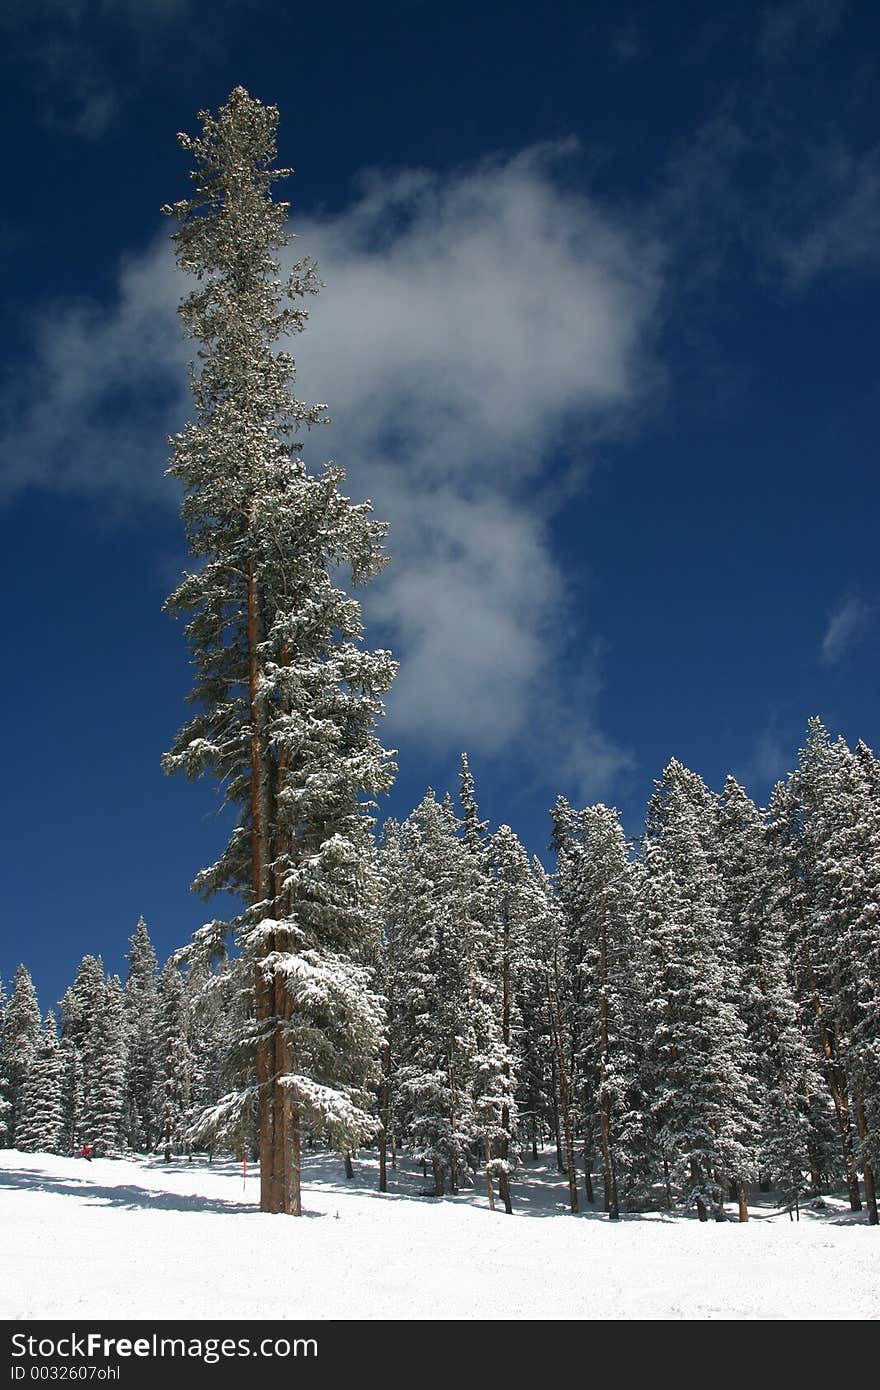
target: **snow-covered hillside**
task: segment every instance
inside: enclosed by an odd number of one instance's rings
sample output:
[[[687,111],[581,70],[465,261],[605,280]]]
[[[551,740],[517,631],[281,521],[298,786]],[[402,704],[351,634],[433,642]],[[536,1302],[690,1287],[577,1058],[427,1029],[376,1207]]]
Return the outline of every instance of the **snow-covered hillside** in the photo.
[[[680,1217],[630,1217],[615,1225],[591,1212],[575,1218],[565,1212],[565,1181],[543,1166],[529,1169],[515,1188],[518,1210],[513,1217],[489,1211],[483,1193],[439,1200],[419,1197],[420,1174],[390,1174],[395,1190],[378,1196],[372,1161],[358,1160],[353,1181],[346,1181],[341,1160],[324,1155],[308,1159],[305,1175],[306,1215],[302,1220],[258,1213],[258,1177],[229,1163],[162,1164],[154,1160],[83,1160],[5,1150],[0,1152],[0,1315],[6,1318],[268,1318],[629,1319],[877,1318],[880,1313],[879,1234],[833,1203],[793,1224],[787,1217],[717,1225]]]

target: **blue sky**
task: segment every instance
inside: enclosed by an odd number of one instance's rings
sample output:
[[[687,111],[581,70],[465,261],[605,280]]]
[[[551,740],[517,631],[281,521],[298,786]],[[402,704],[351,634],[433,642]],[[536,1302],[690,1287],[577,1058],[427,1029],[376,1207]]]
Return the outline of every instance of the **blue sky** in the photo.
[[[140,912],[162,956],[185,941],[207,912],[187,886],[225,839],[215,788],[162,777],[159,760],[184,717],[190,674],[182,633],[160,610],[185,557],[164,439],[187,418],[186,352],[174,311],[183,290],[159,207],[185,195],[187,163],[174,138],[239,83],[281,109],[280,155],[297,173],[288,186],[297,253],[316,256],[325,286],[295,347],[302,396],[329,402],[332,424],[308,438],[306,457],[343,463],[353,497],[370,496],[391,525],[389,571],[363,595],[371,642],[391,646],[402,663],[384,733],[399,753],[400,778],[382,813],[404,816],[428,786],[455,788],[459,751],[468,749],[483,813],[544,853],[555,795],[617,804],[635,834],[653,781],[674,754],[719,787],[731,769],[760,802],[795,760],[808,716],[818,712],[833,732],[878,745],[876,334],[880,264],[879,19],[875,5],[850,0],[785,0],[764,4],[480,4],[297,7],[261,0],[35,0],[0,15],[4,152],[0,549],[6,622],[4,896],[0,975],[28,962],[44,1007],[54,1003],[88,950],[118,971]]]

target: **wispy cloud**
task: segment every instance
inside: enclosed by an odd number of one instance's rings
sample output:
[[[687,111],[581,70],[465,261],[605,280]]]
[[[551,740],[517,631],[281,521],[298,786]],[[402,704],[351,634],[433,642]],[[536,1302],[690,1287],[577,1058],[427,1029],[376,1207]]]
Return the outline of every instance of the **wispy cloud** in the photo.
[[[829,664],[833,664],[842,659],[864,635],[874,614],[873,608],[857,596],[849,596],[831,613],[821,644],[821,656],[823,661]]]
[[[767,6],[761,13],[759,26],[758,47],[760,55],[765,62],[773,64],[788,59],[798,46],[820,44],[837,31],[847,7],[847,0],[784,0],[784,2]]]
[[[230,7],[229,0],[217,0],[212,7],[210,31],[191,23],[196,0],[29,0],[29,3],[0,4],[0,36],[27,72],[45,125],[92,141],[102,137],[133,89],[139,86],[145,72],[169,61],[169,35],[175,33],[178,43],[185,29],[188,42],[210,47]],[[256,5],[261,0],[241,0]]]
[[[112,507],[150,502],[173,506],[175,491],[163,475],[164,439],[189,410],[186,363],[190,354],[178,328],[176,310],[182,287],[166,237],[144,254],[125,260],[120,269],[115,299],[103,307],[91,301],[44,306],[33,323],[34,356],[0,397],[0,444],[5,462],[0,478],[0,502],[31,488],[104,499]]]
[[[736,769],[737,777],[751,794],[760,798],[778,780],[792,769],[796,743],[790,743],[781,733],[774,718],[771,718],[760,731],[744,761]]]
[[[559,164],[576,153],[572,145],[552,145],[442,176],[424,170],[366,177],[351,205],[339,214],[297,219],[296,254],[317,255],[326,282],[305,336],[294,341],[303,397],[330,401],[333,423],[306,441],[312,462],[330,454],[348,468],[352,496],[372,495],[377,514],[390,519],[392,565],[364,596],[368,620],[403,662],[390,707],[393,738],[522,758],[533,768],[567,768],[578,795],[601,795],[628,759],[602,732],[597,714],[600,683],[587,625],[572,610],[549,536],[553,507],[588,474],[591,454],[603,441],[631,428],[656,382],[654,347],[663,264],[658,245],[568,186]],[[164,438],[187,413],[185,357],[174,310],[183,288],[164,239],[122,267],[114,305],[52,306],[37,324],[35,362],[5,403],[6,496],[28,487],[95,495],[117,504],[173,499],[163,475]],[[587,654],[564,690],[554,674],[571,645]]]
[[[880,146],[858,156],[839,144],[818,151],[807,161],[788,215],[767,238],[768,246],[781,264],[790,287],[799,289],[823,272],[838,270],[858,270],[880,266]]]

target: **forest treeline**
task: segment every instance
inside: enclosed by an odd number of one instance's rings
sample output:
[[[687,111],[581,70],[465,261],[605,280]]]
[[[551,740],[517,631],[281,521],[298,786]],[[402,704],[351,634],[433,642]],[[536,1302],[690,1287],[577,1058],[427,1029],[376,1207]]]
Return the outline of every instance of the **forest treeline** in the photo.
[[[703,1219],[733,1200],[746,1218],[750,1191],[774,1189],[783,1204],[802,1192],[841,1190],[876,1223],[875,1175],[880,1139],[880,764],[865,743],[852,749],[813,719],[797,767],[760,810],[732,776],[718,794],[675,759],[657,780],[638,843],[628,842],[616,810],[600,804],[577,809],[561,797],[552,810],[553,873],[529,856],[513,830],[483,823],[466,757],[457,800],[429,792],[406,820],[385,822],[360,900],[362,955],[333,975],[325,960],[299,963],[311,1007],[302,1029],[357,1026],[351,1015],[333,1024],[334,990],[346,991],[346,972],[357,971],[364,1033],[360,1081],[334,1109],[325,1086],[304,1126],[308,1142],[334,1146],[348,1164],[359,1144],[376,1147],[381,1189],[400,1152],[423,1164],[436,1195],[485,1182],[492,1204],[515,1205],[517,1172],[547,1146],[568,1178],[571,1208],[596,1201],[611,1215],[654,1207],[695,1208]],[[42,1018],[28,969],[19,967],[0,1021],[0,1143],[27,1151],[74,1152],[87,1141],[100,1153],[222,1151],[259,1153],[254,984],[235,953],[217,952],[210,931],[160,967],[143,919],[130,939],[127,980],[105,974],[100,957],[86,956],[60,1004],[60,1037],[53,1011]]]

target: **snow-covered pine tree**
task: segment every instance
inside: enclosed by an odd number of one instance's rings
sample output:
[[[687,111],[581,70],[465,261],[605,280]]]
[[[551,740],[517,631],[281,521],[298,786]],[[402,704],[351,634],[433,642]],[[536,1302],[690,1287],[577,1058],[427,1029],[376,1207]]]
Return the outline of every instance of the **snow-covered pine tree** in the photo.
[[[105,982],[102,958],[87,954],[81,962],[74,980],[65,992],[61,1004],[62,1095],[64,1150],[73,1154],[88,1137],[83,1131],[84,1098],[89,1085],[85,1064],[88,1039],[103,1011],[105,996]]]
[[[157,960],[144,919],[140,917],[130,941],[130,950],[127,956],[129,967],[123,993],[127,1061],[125,1087],[124,1133],[128,1145],[135,1150],[151,1152],[155,1146],[162,1126],[161,1081],[163,1063],[157,1057],[156,1045],[157,987]]]
[[[236,923],[212,923],[196,936],[195,950],[217,955],[230,925],[237,931],[236,973],[251,1022],[237,1043],[253,1057],[253,1083],[228,1094],[216,1117],[258,1106],[262,1210],[300,1213],[300,1135],[303,1122],[329,1133],[340,1148],[353,1147],[376,1126],[366,1109],[381,1032],[381,1010],[366,968],[376,942],[369,798],[389,788],[394,767],[374,731],[395,666],[387,652],[363,650],[360,606],[334,582],[339,566],[349,567],[356,585],[382,570],[385,526],[372,520],[370,504],[354,505],[342,494],[343,471],[331,463],[312,475],[301,460],[297,432],[323,419],[323,406],[306,407],[293,396],[294,360],[278,343],[306,325],[303,298],[319,289],[314,266],[302,259],[282,283],[277,255],[288,242],[287,204],[273,201],[272,184],[290,171],[274,168],[278,112],[237,87],[217,115],[201,112],[202,135],[179,139],[194,160],[192,197],[167,209],[180,223],[174,235],[179,266],[198,281],[180,307],[186,331],[201,344],[192,377],[196,419],[175,438],[170,473],[185,485],[183,516],[196,566],[167,601],[171,613],[185,616],[197,677],[192,699],[199,711],[177,737],[165,769],[218,776],[241,815],[223,856],[195,880],[205,896],[222,887],[244,895],[248,906]]]
[[[853,1158],[862,1169],[869,1223],[878,1224],[875,1173],[880,1137],[877,1128],[877,1096],[880,1086],[880,1037],[877,1027],[880,1016],[880,805],[873,791],[874,774],[864,754],[856,756],[841,737],[832,744],[816,720],[798,774],[803,780],[807,811],[804,840],[813,869],[808,936],[812,958],[817,962],[817,983],[826,996],[825,1031],[833,1031],[833,1050],[843,1074],[842,1104],[851,1113],[855,1132]]]
[[[811,1115],[824,1084],[799,1021],[798,1010],[787,967],[783,917],[774,907],[772,856],[764,818],[738,781],[729,775],[722,791],[718,823],[718,856],[724,889],[726,926],[730,931],[739,984],[739,1012],[746,1026],[750,1088],[757,1101],[759,1116],[758,1162],[763,1177],[796,1194],[811,1166]]]
[[[558,1129],[558,1107],[555,1095],[552,1032],[548,1006],[547,976],[558,924],[558,912],[550,879],[539,860],[535,856],[530,865],[532,881],[531,900],[520,962],[517,1001],[520,1029],[517,1044],[517,1108],[524,1139],[530,1146],[533,1159],[537,1160],[539,1141],[543,1149],[545,1134],[555,1134]]]
[[[173,961],[168,961],[159,976],[155,1017],[154,1066],[157,1093],[152,1102],[158,1112],[161,1103],[161,1132],[164,1142],[164,1155],[166,1163],[171,1161],[173,1151],[179,1152],[185,1147],[192,1117],[191,1110],[193,1086],[194,1058],[189,1043],[189,1003],[183,978]]]
[[[63,1141],[62,1084],[62,1059],[53,1011],[48,1010],[29,1070],[22,1088],[17,1127],[17,1147],[24,1151],[56,1153],[61,1150]]]
[[[858,1178],[856,1127],[850,1077],[847,1070],[849,1040],[845,1004],[838,981],[838,950],[827,912],[834,879],[843,868],[827,850],[826,841],[838,825],[838,794],[849,752],[842,738],[833,744],[820,718],[809,720],[807,741],[799,756],[799,765],[775,799],[772,832],[776,856],[781,868],[777,890],[779,908],[786,916],[788,947],[795,974],[802,1023],[813,1044],[832,1101],[838,1137],[838,1159],[828,1176],[832,1181],[838,1172],[845,1180],[852,1210],[862,1209]]]
[[[20,1111],[23,1088],[37,1048],[41,1027],[41,1015],[31,975],[22,963],[16,970],[11,991],[3,1016],[0,1038],[0,1073],[6,1080],[5,1100],[8,1106],[6,1123],[8,1147],[18,1147],[17,1125]]]
[[[81,1125],[82,1137],[101,1155],[115,1155],[124,1142],[123,1119],[125,1103],[126,1059],[126,1034],[122,986],[118,976],[112,975],[106,981],[97,1009],[90,1020],[82,1051],[83,1079]]]
[[[745,1027],[732,1002],[723,942],[723,890],[708,851],[714,840],[714,828],[706,829],[704,800],[670,767],[659,788],[649,821],[650,830],[644,841],[645,874],[642,916],[646,956],[646,1086],[652,1097],[651,1116],[659,1155],[690,1205],[695,1203],[701,1220],[706,1220],[710,1206],[722,1218],[725,1190],[731,1182],[741,1187],[755,1171],[756,1116],[748,1090],[748,1062]]]
[[[472,1138],[471,1088],[472,1048],[466,943],[467,852],[458,836],[459,824],[448,801],[440,804],[431,790],[400,827],[394,896],[385,912],[393,922],[396,946],[394,1015],[390,1022],[390,1047],[395,1060],[393,1102],[394,1125],[409,1153],[432,1168],[435,1195],[456,1190],[468,1166]]]
[[[479,820],[474,781],[465,754],[461,755],[460,790],[463,818],[459,827],[465,852],[460,861],[461,918],[468,993],[467,1043],[472,1142],[480,1149],[485,1160],[487,1188],[490,1206],[494,1211],[494,1181],[497,1177],[505,1212],[512,1214],[510,1170],[516,1159],[515,1138],[517,1123],[515,1104],[515,1080],[512,1049],[511,936],[508,895],[498,891],[501,883],[494,872],[485,835],[487,823]]]
[[[384,1001],[385,1029],[380,1059],[381,1065],[378,1087],[378,1114],[379,1192],[387,1192],[388,1145],[391,1141],[392,1164],[396,1163],[396,1138],[394,1126],[397,1057],[392,1045],[396,1024],[399,952],[398,937],[405,908],[405,896],[407,888],[406,857],[400,824],[391,817],[383,826],[379,849],[379,878],[382,932],[376,971],[377,989]]]
[[[613,1220],[619,1217],[622,1192],[625,1196],[643,1152],[640,1025],[643,1008],[643,991],[637,948],[637,872],[616,810],[600,805],[585,808],[569,819],[568,832],[560,837],[556,880],[562,919],[562,950],[566,977],[577,985],[568,995],[574,1015],[571,1026],[576,1042],[580,1128],[585,1137],[597,1132],[603,1167],[604,1207]]]
[[[502,824],[486,843],[485,856],[491,878],[496,922],[496,954],[501,983],[498,994],[501,1010],[500,1039],[505,1059],[504,1093],[511,1095],[502,1108],[500,1129],[501,1161],[499,1184],[506,1210],[510,1212],[509,1173],[518,1155],[524,1119],[519,1108],[521,1097],[528,1112],[528,1135],[535,1153],[537,1122],[546,1098],[549,1033],[546,1014],[546,994],[541,977],[544,946],[542,932],[548,922],[543,887],[537,879],[523,845],[510,827]]]
[[[9,1128],[11,1113],[11,1102],[8,1095],[9,1089],[9,1080],[4,1071],[4,1061],[2,1051],[3,1025],[7,1001],[5,988],[1,977],[0,980],[0,1148],[9,1146]]]

